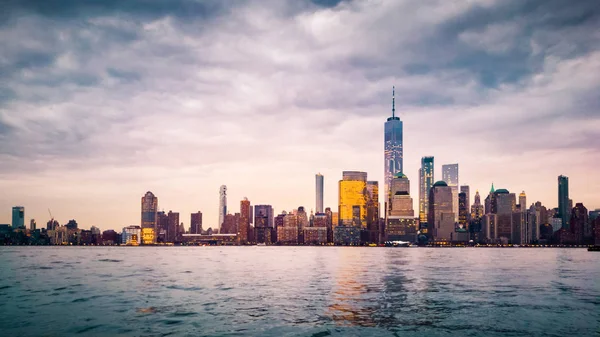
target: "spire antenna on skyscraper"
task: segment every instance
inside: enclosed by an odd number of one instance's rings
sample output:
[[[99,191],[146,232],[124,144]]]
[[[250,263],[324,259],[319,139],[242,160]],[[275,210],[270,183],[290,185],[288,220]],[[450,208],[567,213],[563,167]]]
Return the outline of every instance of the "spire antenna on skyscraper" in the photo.
[[[393,90],[392,103],[392,117],[395,117],[395,86],[393,86]]]

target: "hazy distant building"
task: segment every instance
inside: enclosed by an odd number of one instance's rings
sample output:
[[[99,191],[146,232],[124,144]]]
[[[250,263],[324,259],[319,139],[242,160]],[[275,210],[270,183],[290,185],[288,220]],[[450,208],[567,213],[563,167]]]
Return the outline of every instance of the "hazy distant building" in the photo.
[[[459,193],[465,193],[466,195],[466,200],[467,208],[469,208],[471,204],[470,201],[470,187],[467,185],[462,185],[464,186],[460,186]]]
[[[392,116],[388,118],[384,126],[384,182],[385,200],[389,199],[391,192],[391,181],[396,173],[403,172],[403,124],[399,117],[395,116],[395,92],[393,88],[392,105]]]
[[[223,224],[220,230],[220,234],[238,234],[238,230],[240,218],[240,213],[235,213],[235,215],[233,214],[227,214],[224,219]]]
[[[516,210],[516,195],[505,189],[499,189],[494,192],[496,207],[495,205],[496,214],[498,215],[497,230],[496,235],[498,240],[504,243],[512,242],[513,234],[514,221],[513,214]]]
[[[471,217],[474,219],[480,219],[483,217],[484,213],[484,207],[481,202],[480,195],[478,191],[476,191],[476,192],[473,205],[471,207]]]
[[[31,231],[35,231],[37,226],[36,227],[36,223],[35,219],[31,219],[30,222],[30,229]]]
[[[316,212],[319,213],[323,213],[324,209],[324,176],[319,173],[315,175],[316,181]]]
[[[197,213],[191,213],[190,230],[190,234],[202,234],[202,212],[198,211]]]
[[[527,212],[527,204],[526,195],[525,191],[522,191],[519,195],[519,210],[524,213]]]
[[[255,205],[254,208],[255,241],[258,243],[264,243],[268,244],[272,243],[272,233],[274,225],[274,218],[273,209],[271,205]]]
[[[218,216],[219,214],[218,224],[219,230],[222,225],[227,214],[227,189],[226,185],[222,185],[221,187],[220,185],[219,196],[219,207]]]
[[[421,162],[421,167],[419,170],[420,181],[419,188],[419,218],[422,224],[427,222],[429,203],[429,192],[434,183],[434,157],[430,156],[428,157],[422,157]]]
[[[429,198],[428,231],[428,235],[432,236],[435,241],[451,241],[454,239],[455,223],[455,216],[453,212],[453,201],[452,188],[443,181],[437,181],[432,187],[430,191]]]
[[[363,227],[366,227],[366,206],[368,198],[367,185],[367,172],[347,171],[343,171],[343,179],[339,181],[339,219],[340,225]]]
[[[562,221],[562,228],[569,229],[569,210],[570,212],[569,205],[569,192],[568,177],[561,175],[558,178],[558,216]]]
[[[251,208],[250,201],[245,197],[240,203],[240,221],[238,231],[238,237],[240,244],[247,244],[249,237],[248,237],[251,220],[252,215],[251,214]]]
[[[12,208],[12,228],[15,229],[25,228],[25,224],[24,219],[25,219],[24,212],[24,207],[22,206],[16,206]]]
[[[141,199],[141,233],[142,237],[141,244],[152,244],[156,243],[157,222],[156,220],[158,205],[158,199],[152,192],[148,191]]]
[[[459,220],[458,219],[458,204],[459,182],[459,171],[458,164],[449,164],[445,165],[442,165],[442,180],[452,189],[453,212],[455,216],[455,221]]]
[[[304,244],[317,245],[322,245],[327,243],[327,227],[306,227],[303,231]]]
[[[497,215],[492,213],[488,213],[483,216],[481,222],[481,233],[484,240],[489,243],[495,243],[497,239]]]
[[[168,217],[167,236],[166,234],[167,239],[168,240],[166,241],[171,243],[176,242],[178,234],[179,228],[179,214],[180,213],[176,212],[169,211],[167,215]]]

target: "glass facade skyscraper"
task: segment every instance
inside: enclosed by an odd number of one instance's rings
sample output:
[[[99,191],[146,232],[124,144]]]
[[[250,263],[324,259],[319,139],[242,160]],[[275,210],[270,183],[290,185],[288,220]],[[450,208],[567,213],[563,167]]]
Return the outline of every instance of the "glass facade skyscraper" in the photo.
[[[568,177],[561,175],[558,178],[558,217],[562,219],[562,228],[569,229],[569,216],[570,212],[569,205],[569,194]]]
[[[323,200],[324,196],[324,176],[319,173],[320,174],[316,174],[316,213],[323,213],[324,209],[324,204]]]
[[[343,179],[339,181],[339,224],[346,226],[366,226],[366,207],[368,199],[367,180],[367,172],[345,171],[343,173]]]
[[[458,205],[459,183],[459,171],[458,164],[448,164],[446,165],[442,165],[442,181],[446,182],[449,187],[451,188],[452,192],[453,208],[453,212],[455,216],[455,221],[458,221]]]
[[[385,201],[388,202],[391,196],[391,182],[395,174],[403,171],[403,124],[399,117],[395,116],[395,90],[393,90],[392,105],[392,116],[387,119],[384,128],[384,175]]]
[[[421,167],[419,171],[420,180],[419,193],[419,217],[421,223],[427,223],[429,204],[429,191],[434,183],[434,157],[430,156],[426,156],[421,158]]]
[[[24,217],[24,207],[22,206],[16,206],[12,208],[12,228],[14,229],[21,228],[25,228]]]

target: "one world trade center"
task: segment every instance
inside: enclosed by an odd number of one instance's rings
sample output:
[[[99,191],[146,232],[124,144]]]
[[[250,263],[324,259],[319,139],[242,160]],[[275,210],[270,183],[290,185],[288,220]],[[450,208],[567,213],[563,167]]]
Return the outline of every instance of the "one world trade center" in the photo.
[[[385,160],[384,169],[386,201],[389,201],[391,197],[391,182],[395,174],[400,172],[403,173],[403,124],[399,117],[395,116],[395,88],[393,88],[392,103],[392,116],[388,118],[385,123],[384,146],[384,152]]]

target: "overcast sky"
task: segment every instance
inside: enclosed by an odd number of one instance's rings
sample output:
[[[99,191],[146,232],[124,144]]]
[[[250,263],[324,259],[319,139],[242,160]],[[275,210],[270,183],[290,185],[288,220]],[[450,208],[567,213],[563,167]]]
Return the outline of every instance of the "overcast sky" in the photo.
[[[550,207],[557,207],[557,175],[568,175],[571,199],[593,209],[600,206],[600,2],[579,0],[356,1],[258,0],[254,1],[192,0],[23,1],[2,1],[0,20],[0,223],[11,223],[11,206],[24,205],[27,224],[34,217],[40,227],[49,220],[48,207],[61,225],[74,218],[84,228],[117,229],[140,222],[140,198],[149,190],[159,198],[159,209],[178,211],[187,229],[191,212],[203,211],[205,227],[216,227],[219,185],[228,185],[229,210],[239,212],[239,201],[246,196],[253,204],[272,204],[277,213],[299,207],[315,208],[315,173],[325,175],[325,205],[337,210],[337,183],[344,170],[362,170],[383,186],[383,126],[391,111],[391,87],[396,86],[396,111],[404,122],[405,173],[411,181],[411,192],[418,215],[418,171],[421,156],[435,156],[435,180],[441,179],[441,164],[460,163],[460,183],[471,185],[471,202],[476,188],[486,196],[491,184],[518,194],[525,189],[529,204],[538,200]]]

